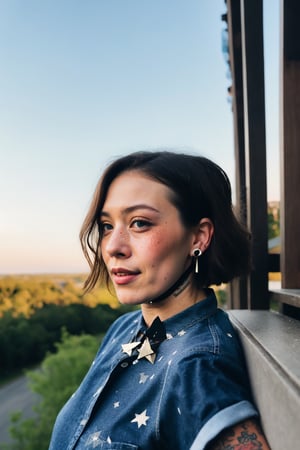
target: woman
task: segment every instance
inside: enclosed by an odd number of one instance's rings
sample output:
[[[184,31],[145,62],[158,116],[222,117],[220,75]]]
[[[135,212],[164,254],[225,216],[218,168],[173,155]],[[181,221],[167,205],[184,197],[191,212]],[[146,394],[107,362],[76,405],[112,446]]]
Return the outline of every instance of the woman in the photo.
[[[79,388],[60,413],[56,421],[50,446],[50,450],[91,449],[130,450],[247,449],[269,449],[259,426],[257,411],[252,401],[243,355],[238,340],[225,312],[218,309],[215,294],[209,286],[229,281],[235,277],[246,273],[250,269],[249,246],[249,234],[237,221],[232,210],[230,182],[224,171],[213,162],[200,156],[160,151],[154,152],[136,152],[116,160],[106,169],[96,189],[94,197],[81,231],[82,247],[92,269],[84,287],[89,291],[99,282],[112,286],[120,302],[127,305],[141,305],[140,309],[122,316],[111,326],[91,367]]]

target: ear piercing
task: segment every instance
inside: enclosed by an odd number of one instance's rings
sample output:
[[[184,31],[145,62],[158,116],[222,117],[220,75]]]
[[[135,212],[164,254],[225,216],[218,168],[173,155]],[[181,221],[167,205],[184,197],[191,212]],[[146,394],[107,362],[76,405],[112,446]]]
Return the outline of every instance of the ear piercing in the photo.
[[[199,269],[198,264],[198,260],[202,253],[202,251],[198,248],[197,248],[193,250],[193,255],[195,258],[195,273],[198,273]]]

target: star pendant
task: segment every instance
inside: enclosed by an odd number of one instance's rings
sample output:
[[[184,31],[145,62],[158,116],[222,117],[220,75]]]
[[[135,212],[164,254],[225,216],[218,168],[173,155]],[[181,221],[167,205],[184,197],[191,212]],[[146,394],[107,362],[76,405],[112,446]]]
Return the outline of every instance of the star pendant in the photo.
[[[149,339],[147,338],[146,338],[143,343],[140,349],[138,349],[139,354],[138,359],[141,359],[145,357],[145,358],[153,364],[155,360],[156,356],[155,352],[152,350]]]
[[[125,353],[129,356],[131,356],[133,350],[140,345],[140,342],[133,342],[126,344],[122,344],[122,349],[124,354]]]

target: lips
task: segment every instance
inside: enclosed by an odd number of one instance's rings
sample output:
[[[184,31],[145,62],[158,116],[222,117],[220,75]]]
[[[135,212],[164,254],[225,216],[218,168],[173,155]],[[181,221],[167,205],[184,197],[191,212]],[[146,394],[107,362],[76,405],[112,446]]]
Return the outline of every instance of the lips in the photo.
[[[123,285],[128,284],[134,281],[138,276],[140,272],[136,271],[131,271],[127,269],[123,268],[113,268],[111,271],[113,281],[118,285]]]

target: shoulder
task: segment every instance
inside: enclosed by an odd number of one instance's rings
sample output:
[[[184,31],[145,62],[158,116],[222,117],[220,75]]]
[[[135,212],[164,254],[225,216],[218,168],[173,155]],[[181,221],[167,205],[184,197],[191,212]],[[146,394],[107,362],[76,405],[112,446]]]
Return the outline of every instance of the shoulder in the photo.
[[[177,350],[175,360],[179,363],[187,359],[195,359],[196,361],[200,358],[214,361],[215,360],[223,361],[228,360],[239,361],[243,361],[243,350],[239,338],[230,321],[226,312],[218,309],[215,313],[203,318],[195,318],[189,323],[177,327],[168,333],[169,339],[165,345],[166,349],[171,349]]]
[[[209,321],[206,325],[184,330],[187,333],[175,337],[165,344],[170,348],[164,353],[168,357],[169,371],[169,375],[172,379],[171,385],[175,384],[192,397],[196,394],[204,398],[209,398],[214,402],[220,402],[220,407],[225,407],[231,402],[245,400],[251,400],[250,387],[244,356],[240,346],[232,329],[226,325],[225,327],[214,319]],[[161,346],[163,351],[165,346]]]
[[[238,355],[234,350],[231,355],[229,351],[216,353],[209,347],[206,348],[201,345],[196,346],[194,344],[193,347],[175,350],[170,357],[169,362],[171,371],[178,380],[183,379],[188,376],[190,380],[195,378],[196,382],[196,386],[204,385],[206,389],[223,389],[226,383],[228,387],[240,385],[248,387],[247,368],[243,357]]]

